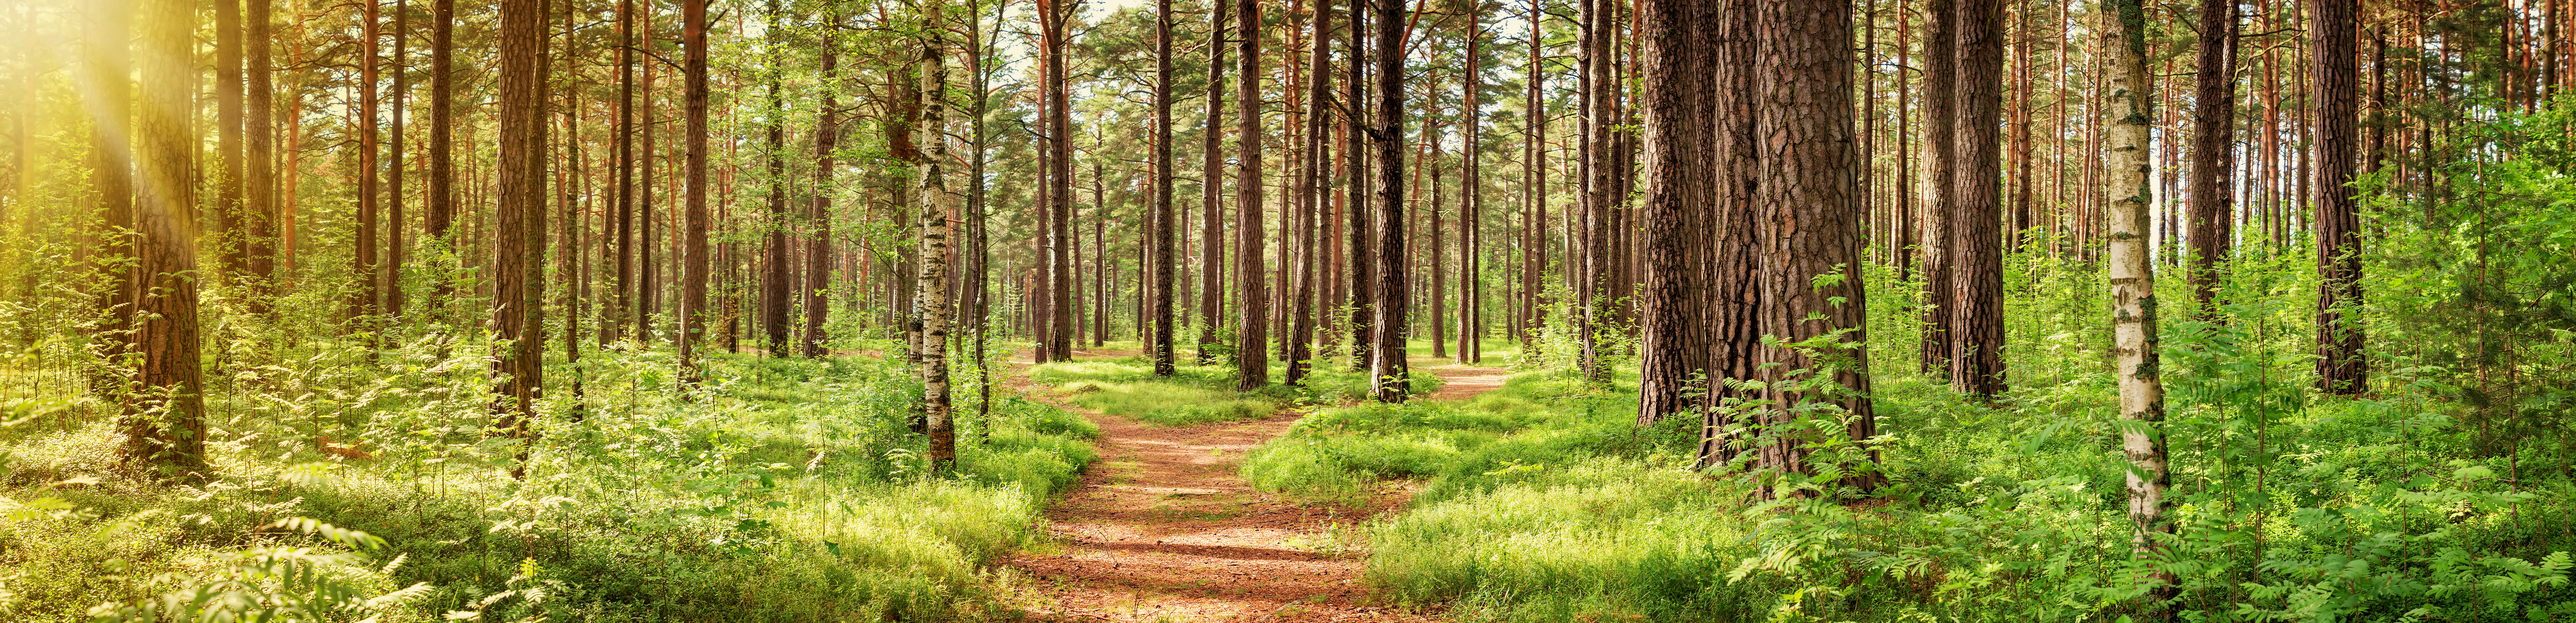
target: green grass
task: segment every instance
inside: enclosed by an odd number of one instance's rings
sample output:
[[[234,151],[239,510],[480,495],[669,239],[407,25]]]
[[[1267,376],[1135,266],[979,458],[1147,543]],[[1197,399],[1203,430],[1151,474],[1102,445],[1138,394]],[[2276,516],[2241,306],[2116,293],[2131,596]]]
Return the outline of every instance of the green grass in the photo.
[[[677,403],[648,372],[667,362],[668,352],[593,355],[584,418],[571,421],[568,401],[549,402],[534,445],[481,436],[474,396],[448,406],[425,393],[387,399],[368,412],[226,419],[209,443],[217,475],[205,488],[171,488],[128,477],[115,468],[108,422],[13,434],[0,448],[8,460],[0,495],[12,500],[58,499],[81,512],[0,512],[0,609],[20,621],[87,621],[86,610],[103,602],[129,602],[216,578],[235,551],[258,545],[338,546],[267,526],[281,517],[307,517],[386,538],[386,550],[320,569],[372,595],[420,582],[431,587],[381,620],[430,621],[451,610],[481,610],[486,621],[759,621],[980,619],[1001,613],[987,567],[1000,554],[1029,543],[1047,496],[1070,485],[1093,456],[1090,421],[1041,403],[1001,397],[988,420],[962,416],[959,463],[954,476],[925,479],[922,441],[903,427],[919,386],[895,364],[861,358],[823,363],[717,355],[710,371],[710,394]],[[317,428],[374,454],[353,460],[316,453],[308,435]],[[523,447],[530,458],[527,480],[509,479],[505,469]],[[454,424],[424,427],[453,407]],[[85,475],[96,484],[58,484]]]

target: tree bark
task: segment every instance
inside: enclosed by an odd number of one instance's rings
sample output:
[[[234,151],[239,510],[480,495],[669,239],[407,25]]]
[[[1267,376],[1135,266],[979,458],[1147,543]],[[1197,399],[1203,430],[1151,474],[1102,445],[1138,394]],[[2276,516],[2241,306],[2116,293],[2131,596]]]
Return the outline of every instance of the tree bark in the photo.
[[[1203,118],[1202,205],[1200,312],[1197,361],[1202,367],[1216,363],[1216,347],[1220,342],[1215,329],[1223,322],[1222,290],[1225,247],[1223,236],[1223,211],[1221,195],[1223,157],[1221,151],[1224,110],[1224,37],[1228,29],[1230,0],[1213,0],[1210,21],[1210,39],[1208,46],[1207,108]]]
[[[540,74],[545,26],[542,0],[506,0],[500,5],[498,75],[498,194],[496,202],[493,307],[496,340],[509,346],[494,362],[502,393],[495,410],[499,413],[497,434],[527,437],[542,382],[542,248],[545,224],[543,151],[541,141],[543,84]]]
[[[804,319],[802,357],[821,360],[829,354],[826,347],[831,248],[830,243],[832,231],[830,217],[831,198],[836,186],[836,152],[841,131],[837,96],[840,84],[837,59],[840,16],[836,6],[828,16],[819,51],[820,86],[813,197],[805,213],[805,279],[800,293]]]
[[[1757,0],[1725,0],[1716,25],[1713,75],[1717,90],[1715,125],[1715,208],[1710,228],[1716,245],[1706,255],[1708,288],[1704,311],[1708,316],[1708,392],[1704,398],[1697,460],[1700,467],[1733,460],[1740,450],[1741,422],[1728,420],[1720,409],[1728,398],[1760,398],[1736,390],[1726,381],[1757,381],[1763,355],[1760,342],[1764,331],[1763,248],[1759,240],[1759,203],[1765,152],[1757,138],[1761,96],[1756,88],[1728,88],[1724,85],[1755,85],[1759,38],[1756,26],[1762,7]]]
[[[778,0],[770,0],[767,8],[770,19],[764,62],[768,80],[769,113],[764,121],[767,137],[768,211],[763,222],[764,235],[762,288],[759,300],[765,355],[783,357],[790,353],[789,294],[793,289],[792,279],[797,275],[789,268],[788,213],[785,131],[786,103],[783,91],[784,72],[780,38],[784,30]]]
[[[681,328],[677,338],[682,381],[687,385],[697,385],[702,375],[701,364],[697,361],[696,342],[709,336],[704,329],[719,319],[706,310],[709,280],[712,266],[708,243],[711,220],[706,201],[708,178],[708,97],[707,0],[683,0],[683,44],[685,48],[685,178],[683,240],[683,291],[680,313]]]
[[[1375,243],[1377,287],[1373,302],[1373,345],[1369,367],[1376,401],[1391,403],[1409,398],[1409,365],[1406,346],[1409,318],[1408,247],[1403,150],[1404,77],[1404,20],[1397,19],[1407,11],[1402,0],[1381,0],[1376,9],[1376,110],[1380,112],[1372,138],[1376,152],[1378,236]]]
[[[2116,368],[2120,397],[2123,447],[2129,466],[2126,477],[2128,512],[2133,528],[2133,545],[2138,554],[2150,556],[2164,550],[2174,528],[2167,518],[2169,477],[2162,431],[2164,394],[2159,374],[2157,311],[2148,231],[2152,192],[2148,152],[2154,116],[2151,76],[2146,68],[2145,14],[2139,0],[2104,0],[2096,10],[2099,30],[2105,34],[2100,50],[2114,120],[2105,130],[2103,199],[2108,233],[2109,283],[2115,306],[2113,316]],[[2154,572],[2138,580],[2153,585],[2145,605],[2153,610],[2150,619],[2162,619],[2166,605],[2177,593],[2171,573]]]
[[[271,0],[246,0],[247,40],[247,110],[243,125],[246,136],[246,225],[244,245],[252,287],[246,301],[252,314],[266,317],[277,290],[274,286],[279,208],[276,189],[277,179],[274,136],[276,114],[272,73],[271,22],[272,11]]]
[[[379,45],[381,23],[379,3],[367,1],[359,16],[362,21],[358,81],[353,87],[357,94],[357,171],[354,227],[355,248],[352,258],[352,272],[359,276],[359,289],[352,293],[348,314],[351,331],[367,331],[378,313],[383,283],[378,263],[381,252],[379,247],[380,211],[379,171],[378,92],[380,56]]]
[[[2358,0],[2312,0],[2306,3],[2311,15],[2307,28],[2311,58],[2310,122],[2314,130],[2313,181],[2309,187],[2318,240],[2317,262],[2321,277],[2317,305],[2318,389],[2335,394],[2358,395],[2367,389],[2367,361],[2363,351],[2364,333],[2353,313],[2359,311],[2363,296],[2360,281],[2362,273],[2361,240],[2355,191],[2349,187],[2354,178],[2357,143],[2356,109],[2358,76],[2356,23]]]
[[[1471,4],[1466,17],[1466,47],[1461,115],[1461,180],[1459,212],[1461,270],[1457,318],[1457,363],[1464,364],[1481,362],[1482,308],[1480,304],[1483,293],[1482,265],[1481,194],[1481,74],[1482,4]]]
[[[218,224],[216,239],[220,251],[218,273],[228,282],[245,269],[244,238],[246,234],[244,209],[244,99],[243,48],[240,0],[218,0],[214,6],[215,53],[215,92],[217,136],[215,168],[209,172],[216,195],[215,212]]]
[[[925,152],[919,167],[918,244],[919,254],[914,318],[921,336],[919,373],[923,384],[923,406],[929,439],[931,470],[935,475],[953,471],[956,457],[948,362],[946,355],[949,310],[948,287],[949,232],[945,172],[947,155],[945,131],[947,75],[945,58],[949,51],[943,19],[946,4],[941,0],[928,0],[922,4],[924,27],[922,112],[918,130],[923,134],[917,142]]]
[[[1542,288],[1546,247],[1546,168],[1543,162],[1548,115],[1542,93],[1546,80],[1543,72],[1544,22],[1543,0],[1531,0],[1527,20],[1532,30],[1526,64],[1525,95],[1526,132],[1523,167],[1523,190],[1521,291],[1523,298],[1519,301],[1521,328],[1517,337],[1522,358],[1532,354],[1544,311]]]
[[[1354,153],[1349,156],[1350,173],[1348,193],[1353,199],[1346,217],[1347,255],[1349,259],[1349,318],[1352,367],[1361,371],[1371,367],[1376,341],[1375,308],[1377,281],[1377,260],[1373,252],[1375,240],[1374,201],[1369,195],[1372,184],[1370,158]],[[1357,143],[1367,143],[1374,128],[1369,125],[1365,75],[1367,67],[1373,61],[1363,45],[1363,29],[1371,0],[1351,0],[1349,7],[1349,63],[1345,85],[1347,112],[1345,123],[1357,137]]]
[[[2200,4],[2197,31],[2199,46],[2195,80],[2192,189],[2188,200],[2189,238],[2192,254],[2186,277],[2193,287],[2194,314],[2204,319],[2216,319],[2220,263],[2229,253],[2234,208],[2233,201],[2236,65],[2238,19],[2234,3],[2211,1]]]
[[[1072,129],[1067,71],[1067,22],[1074,7],[1065,6],[1068,0],[1040,0],[1038,5],[1045,44],[1047,114],[1052,161],[1049,167],[1050,210],[1048,242],[1052,260],[1049,309],[1052,316],[1047,334],[1049,361],[1069,361],[1078,328],[1074,313],[1074,290],[1079,281],[1072,275],[1080,242],[1073,225],[1072,190]]]
[[[1958,43],[1957,97],[1951,190],[1948,256],[1951,296],[1951,379],[1954,389],[1987,398],[2005,390],[2005,372],[2001,352],[2003,337],[1999,127],[2003,57],[2002,7],[1998,0],[1954,0],[1958,12],[1953,22]]]
[[[1765,345],[1768,381],[1781,382],[1785,373],[1802,369],[1830,375],[1842,388],[1837,396],[1773,389],[1779,406],[1826,399],[1841,405],[1851,440],[1866,440],[1876,436],[1865,348],[1865,309],[1858,230],[1862,214],[1854,173],[1858,158],[1852,139],[1851,8],[1848,0],[1758,0],[1755,82],[1760,92],[1755,134],[1761,138],[1762,173],[1756,203],[1764,332],[1785,344],[1838,334],[1824,358],[1812,358],[1796,349]],[[1764,466],[1811,473],[1810,452],[1794,439],[1761,448]],[[1848,473],[1840,485],[1866,491],[1880,482],[1876,473]],[[1764,416],[1775,426],[1787,422],[1792,413],[1775,407]]]
[[[408,223],[405,213],[404,117],[409,85],[407,56],[408,0],[397,0],[392,21],[394,45],[389,60],[393,74],[389,95],[386,145],[384,211],[384,259],[379,266],[383,305],[382,315],[389,320],[402,316],[405,301],[401,278],[406,257],[405,228]]]
[[[1237,108],[1236,234],[1236,278],[1241,290],[1237,317],[1236,362],[1238,391],[1251,391],[1268,384],[1268,296],[1262,263],[1263,241],[1260,111],[1259,105],[1261,6],[1258,0],[1238,0],[1236,9],[1239,66],[1236,90],[1244,100]]]
[[[136,372],[141,395],[133,397],[117,428],[126,435],[119,462],[159,478],[193,482],[207,477],[198,318],[197,266],[191,167],[197,144],[187,113],[196,82],[192,58],[193,3],[183,0],[146,0],[137,13],[141,25],[135,36],[142,103],[133,134],[141,198],[136,202],[133,221],[136,286],[135,343],[140,355]],[[122,90],[122,75],[108,86]]]
[[[1294,202],[1295,220],[1291,227],[1298,242],[1292,260],[1293,282],[1291,294],[1292,319],[1286,356],[1286,384],[1301,386],[1313,358],[1312,348],[1316,319],[1317,282],[1319,274],[1316,230],[1320,224],[1316,217],[1323,209],[1319,187],[1323,184],[1327,120],[1330,113],[1331,83],[1330,47],[1332,26],[1330,6],[1320,1],[1315,5],[1311,41],[1311,59],[1306,76],[1307,98],[1304,118],[1303,149]]]
[[[1609,368],[1601,362],[1597,335],[1611,272],[1609,203],[1612,182],[1608,151],[1611,146],[1610,101],[1618,83],[1612,77],[1609,38],[1615,20],[1605,15],[1615,0],[1578,0],[1580,29],[1578,48],[1582,136],[1578,151],[1580,212],[1576,298],[1577,308],[1578,369],[1584,378],[1595,383],[1606,381]]]
[[[1174,350],[1175,236],[1174,190],[1172,100],[1174,80],[1171,0],[1157,0],[1155,19],[1156,79],[1154,90],[1153,170],[1155,175],[1148,236],[1150,245],[1147,289],[1149,293],[1150,334],[1145,340],[1155,376],[1168,377],[1175,374]]]
[[[1709,272],[1709,220],[1718,199],[1716,186],[1718,114],[1717,50],[1719,5],[1691,0],[1646,0],[1641,3],[1641,40],[1645,48],[1641,101],[1645,125],[1645,193],[1643,213],[1647,269],[1639,309],[1640,403],[1638,425],[1650,425],[1666,416],[1693,412],[1698,405],[1687,395],[1693,387],[1692,374],[1711,372],[1706,301]]]
[[[1957,160],[1956,119],[1959,86],[1957,75],[1959,12],[1956,5],[1966,0],[1927,0],[1923,68],[1925,89],[1923,101],[1925,184],[1920,237],[1923,283],[1919,303],[1923,310],[1922,347],[1917,368],[1925,374],[1947,369],[1952,346],[1952,320],[1955,310],[1950,281],[1954,260],[1950,255],[1950,231],[1955,214],[1954,169]]]
[[[455,0],[433,0],[432,11],[431,109],[424,233],[429,243],[462,256],[451,233],[456,214],[453,154],[454,115],[453,110]],[[453,295],[453,283],[443,276],[435,281],[433,308],[442,308]],[[621,253],[625,252],[625,189],[621,184],[619,212]],[[631,148],[625,132],[620,131],[621,176],[626,169],[624,163]],[[622,302],[627,282],[627,264],[621,255],[618,284]],[[623,59],[632,43],[631,38],[619,53]],[[625,34],[625,22],[621,20],[620,33]],[[631,93],[632,87],[628,84],[625,92]]]

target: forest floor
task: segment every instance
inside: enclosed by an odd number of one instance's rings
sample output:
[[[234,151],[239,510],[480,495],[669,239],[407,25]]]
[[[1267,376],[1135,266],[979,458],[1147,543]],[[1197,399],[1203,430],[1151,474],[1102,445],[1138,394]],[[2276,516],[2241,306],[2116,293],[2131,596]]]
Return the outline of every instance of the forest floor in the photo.
[[[1375,515],[1400,509],[1412,493],[1404,488],[1381,490],[1360,510],[1325,504],[1303,504],[1253,489],[1236,474],[1236,465],[1252,447],[1285,433],[1304,413],[1286,409],[1263,419],[1167,428],[1067,405],[1100,424],[1099,461],[1047,511],[1049,542],[1011,555],[1004,563],[1022,573],[1030,618],[1038,621],[1189,622],[1212,621],[1436,621],[1436,617],[1371,603],[1358,577],[1366,562],[1358,531]],[[1415,365],[1441,376],[1447,384],[1426,399],[1462,399],[1500,387],[1509,369],[1444,366],[1442,361],[1415,357]],[[1022,387],[1027,396],[1043,398],[1046,387]],[[1116,355],[1077,350],[1077,355]]]

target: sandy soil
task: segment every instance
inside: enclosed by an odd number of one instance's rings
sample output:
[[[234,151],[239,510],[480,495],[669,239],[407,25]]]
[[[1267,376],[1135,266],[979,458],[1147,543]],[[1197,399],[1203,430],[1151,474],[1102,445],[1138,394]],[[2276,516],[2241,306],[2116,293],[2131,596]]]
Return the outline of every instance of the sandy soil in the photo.
[[[1366,587],[1357,580],[1366,558],[1353,531],[1374,514],[1399,508],[1407,492],[1391,489],[1367,509],[1354,510],[1325,505],[1302,505],[1254,490],[1235,474],[1236,464],[1251,447],[1284,433],[1301,414],[1287,411],[1262,420],[1183,427],[1162,427],[1083,410],[1101,426],[1100,459],[1047,513],[1051,543],[1012,555],[1004,562],[1022,576],[1024,606],[1033,621],[1189,622],[1206,621],[1434,621],[1436,616],[1370,603]],[[1448,383],[1433,399],[1463,398],[1497,387],[1507,372],[1497,368],[1434,368]]]

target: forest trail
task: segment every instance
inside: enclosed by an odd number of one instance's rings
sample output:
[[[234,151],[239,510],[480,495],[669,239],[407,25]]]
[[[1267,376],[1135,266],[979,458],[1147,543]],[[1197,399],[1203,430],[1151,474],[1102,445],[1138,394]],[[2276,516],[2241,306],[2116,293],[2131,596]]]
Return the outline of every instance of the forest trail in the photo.
[[[1301,505],[1252,489],[1235,471],[1246,451],[1287,431],[1302,414],[1288,410],[1260,420],[1167,428],[1078,408],[1100,426],[1100,461],[1047,512],[1052,546],[1014,553],[1004,563],[1026,575],[1029,616],[1036,621],[1190,622],[1209,621],[1433,621],[1437,618],[1366,603],[1367,590],[1358,580],[1365,556],[1343,550],[1342,538],[1373,515],[1396,508],[1404,501],[1401,493],[1382,496],[1359,514],[1326,505]],[[1501,368],[1457,368],[1439,372],[1450,384],[1434,398],[1464,397],[1497,386],[1508,371]],[[1028,395],[1041,398],[1044,387],[1023,387]]]

